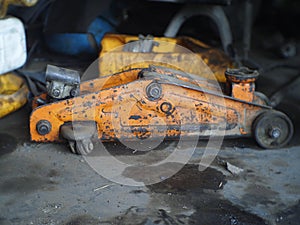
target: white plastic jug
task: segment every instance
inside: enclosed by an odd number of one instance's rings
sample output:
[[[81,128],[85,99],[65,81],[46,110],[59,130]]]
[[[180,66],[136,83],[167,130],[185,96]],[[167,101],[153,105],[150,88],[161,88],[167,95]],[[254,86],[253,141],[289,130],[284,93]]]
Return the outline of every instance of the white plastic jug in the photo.
[[[8,17],[0,20],[0,74],[2,74],[16,69],[24,65],[26,61],[27,56],[26,45],[26,40],[24,26],[22,22],[18,19],[14,17]]]

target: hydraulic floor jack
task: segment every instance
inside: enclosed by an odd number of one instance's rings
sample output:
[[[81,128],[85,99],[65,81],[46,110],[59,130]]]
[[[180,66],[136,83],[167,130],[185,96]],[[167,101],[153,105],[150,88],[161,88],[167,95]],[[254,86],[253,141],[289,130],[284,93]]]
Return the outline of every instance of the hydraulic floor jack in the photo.
[[[33,102],[33,109],[30,119],[30,131],[32,141],[41,142],[69,141],[72,152],[79,154],[87,154],[93,150],[93,140],[110,141],[155,138],[177,139],[182,136],[207,138],[208,133],[216,136],[235,137],[252,136],[262,148],[280,148],[289,142],[293,134],[293,126],[291,120],[284,114],[267,105],[265,96],[255,91],[255,81],[259,75],[257,71],[253,71],[246,68],[234,69],[228,69],[225,73],[227,83],[221,91],[220,86],[210,80],[165,67],[153,66],[142,69],[132,69],[80,83],[80,78],[78,72],[52,66],[48,66],[46,77],[47,83],[47,92],[35,98]]]

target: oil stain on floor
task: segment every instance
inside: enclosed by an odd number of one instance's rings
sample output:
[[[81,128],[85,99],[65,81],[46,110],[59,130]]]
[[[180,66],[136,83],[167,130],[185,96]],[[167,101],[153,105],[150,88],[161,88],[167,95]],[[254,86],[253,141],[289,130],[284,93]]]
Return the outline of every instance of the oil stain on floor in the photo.
[[[147,208],[131,207],[122,215],[103,222],[103,224],[138,224],[149,225],[153,224],[168,225],[199,224],[221,224],[236,225],[241,224],[245,225],[262,224],[267,224],[264,220],[257,216],[244,211],[223,198],[220,192],[226,182],[226,177],[220,172],[212,168],[208,168],[204,171],[199,171],[197,165],[193,165],[187,164],[177,174],[156,184],[147,185],[148,191],[151,198]],[[135,171],[134,177],[138,177],[137,175],[138,171]],[[130,175],[128,170],[126,176]]]
[[[2,133],[0,133],[0,156],[13,152],[16,149],[17,145],[17,139],[12,136],[8,134]]]

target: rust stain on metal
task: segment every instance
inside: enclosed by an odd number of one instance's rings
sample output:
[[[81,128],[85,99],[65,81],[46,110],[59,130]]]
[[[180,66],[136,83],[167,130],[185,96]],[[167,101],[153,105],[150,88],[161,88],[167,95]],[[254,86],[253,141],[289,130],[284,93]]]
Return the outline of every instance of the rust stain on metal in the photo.
[[[252,103],[250,96],[254,92],[248,87],[244,88],[247,83],[239,84],[242,88],[233,90],[233,96],[220,95],[215,86],[204,79],[195,80],[183,73],[166,68],[153,66],[147,69],[133,69],[82,83],[80,90],[82,95],[66,100],[62,100],[40,106],[36,103],[38,98],[48,99],[45,95],[39,96],[33,103],[34,109],[30,118],[30,131],[32,140],[41,142],[56,141],[62,140],[60,136],[60,127],[64,124],[71,121],[95,121],[97,125],[98,138],[104,141],[112,141],[122,138],[131,139],[135,137],[140,139],[160,137],[164,136],[171,139],[177,138],[181,135],[191,136],[196,135],[204,135],[209,129],[216,136],[223,134],[218,125],[224,122],[226,135],[251,135],[251,126],[257,115],[269,109],[267,106]],[[45,134],[39,133],[36,128],[40,120],[51,121],[51,130]],[[155,88],[150,90],[146,87]],[[160,84],[150,86],[154,83]],[[160,87],[162,89],[154,89]]]

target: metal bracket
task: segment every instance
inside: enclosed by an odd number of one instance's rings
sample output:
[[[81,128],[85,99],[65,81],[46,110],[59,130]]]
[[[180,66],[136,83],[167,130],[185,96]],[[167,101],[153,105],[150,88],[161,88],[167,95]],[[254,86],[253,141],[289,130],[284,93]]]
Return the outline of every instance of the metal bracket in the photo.
[[[232,37],[231,29],[227,18],[222,7],[214,5],[202,5],[198,4],[196,5],[190,4],[185,6],[174,16],[172,20],[169,24],[164,34],[167,37],[175,37],[183,23],[188,19],[194,16],[202,15],[208,17],[214,21],[218,28],[222,44],[224,50],[228,55],[232,56],[232,52],[230,48],[231,48],[233,42]]]

